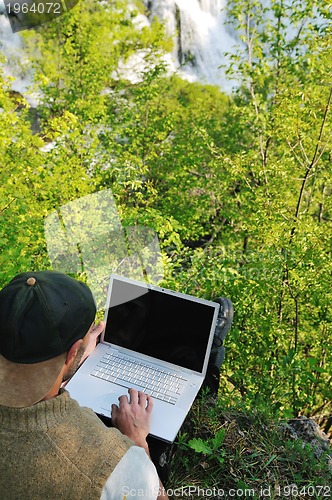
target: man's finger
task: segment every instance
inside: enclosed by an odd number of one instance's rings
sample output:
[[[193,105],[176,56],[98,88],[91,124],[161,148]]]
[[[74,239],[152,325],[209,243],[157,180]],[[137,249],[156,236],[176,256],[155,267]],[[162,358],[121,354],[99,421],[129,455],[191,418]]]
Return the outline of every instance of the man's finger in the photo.
[[[147,399],[146,410],[148,413],[151,413],[153,408],[153,398],[151,396],[147,395]]]
[[[129,388],[128,391],[130,398],[130,402],[134,402],[137,403],[139,398],[139,393],[136,389],[132,388]]]
[[[127,395],[121,395],[121,397],[120,395],[118,399],[119,401],[119,406],[120,408],[129,404],[128,398]]]
[[[114,424],[116,420],[118,415],[118,411],[119,409],[117,405],[116,404],[112,404],[111,407],[111,418],[113,422],[113,424]]]
[[[143,403],[144,406],[146,406],[147,402],[147,397],[148,399],[147,393],[146,395],[143,391],[139,391],[138,394],[138,401],[139,403]]]

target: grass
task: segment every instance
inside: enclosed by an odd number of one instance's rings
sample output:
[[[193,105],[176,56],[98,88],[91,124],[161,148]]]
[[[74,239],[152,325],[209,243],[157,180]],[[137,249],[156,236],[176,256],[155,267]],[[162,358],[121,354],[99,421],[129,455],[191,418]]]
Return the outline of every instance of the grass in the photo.
[[[170,498],[196,499],[207,498],[298,498],[332,498],[332,475],[328,460],[327,453],[317,458],[312,448],[301,440],[288,438],[277,420],[267,408],[245,409],[242,403],[232,404],[203,395],[201,399],[196,400],[183,426],[177,442],[176,450],[173,457],[168,485]]]

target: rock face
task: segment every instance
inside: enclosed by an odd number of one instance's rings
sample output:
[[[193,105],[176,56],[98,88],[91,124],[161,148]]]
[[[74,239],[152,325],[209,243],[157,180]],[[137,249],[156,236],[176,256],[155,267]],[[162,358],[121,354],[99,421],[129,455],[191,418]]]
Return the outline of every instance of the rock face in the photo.
[[[327,458],[329,465],[332,471],[332,450],[331,443],[328,437],[314,420],[301,415],[300,417],[292,419],[285,423],[281,424],[280,428],[288,438],[302,440],[303,444],[309,444],[318,458],[322,457],[322,454],[327,452]]]

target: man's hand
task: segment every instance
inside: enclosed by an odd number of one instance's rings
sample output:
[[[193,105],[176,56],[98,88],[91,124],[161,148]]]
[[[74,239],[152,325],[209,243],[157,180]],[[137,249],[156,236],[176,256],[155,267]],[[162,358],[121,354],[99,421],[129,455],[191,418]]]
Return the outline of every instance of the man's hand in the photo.
[[[151,459],[146,438],[150,430],[150,422],[153,405],[153,398],[141,391],[139,391],[132,388],[128,390],[129,394],[129,398],[125,395],[119,397],[119,405],[112,404],[112,421],[114,426],[131,439],[138,446],[143,447]],[[168,500],[167,494],[160,480],[159,479],[160,487],[157,500]]]
[[[87,336],[87,341],[82,359],[80,364],[92,353],[96,346],[97,341],[99,336],[103,331],[105,327],[105,323],[104,321],[100,321],[97,325],[93,324]]]
[[[74,356],[71,361],[63,375],[63,379],[61,387],[64,387],[68,381],[74,374],[88,356],[92,353],[96,346],[97,340],[99,336],[105,328],[105,324],[102,320],[98,325],[93,324],[83,340],[77,341],[81,343],[77,348],[75,352]]]
[[[150,430],[150,422],[153,405],[153,399],[148,395],[143,392],[131,388],[128,390],[129,394],[129,398],[125,395],[119,397],[119,406],[114,404],[112,406],[112,421],[114,426],[131,439],[135,444],[144,448],[147,452],[149,454],[146,438]]]

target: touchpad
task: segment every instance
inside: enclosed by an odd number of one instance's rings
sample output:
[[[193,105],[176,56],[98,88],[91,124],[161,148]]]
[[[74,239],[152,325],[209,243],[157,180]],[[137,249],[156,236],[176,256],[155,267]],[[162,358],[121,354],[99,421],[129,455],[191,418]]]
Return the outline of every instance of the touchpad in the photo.
[[[103,400],[101,404],[102,409],[108,411],[107,415],[110,416],[111,414],[112,408],[112,404],[116,404],[118,407],[119,403],[119,397],[122,395],[126,395],[128,394],[126,389],[122,387],[122,391],[119,387],[119,391],[108,393]]]

